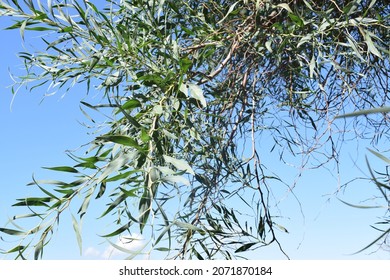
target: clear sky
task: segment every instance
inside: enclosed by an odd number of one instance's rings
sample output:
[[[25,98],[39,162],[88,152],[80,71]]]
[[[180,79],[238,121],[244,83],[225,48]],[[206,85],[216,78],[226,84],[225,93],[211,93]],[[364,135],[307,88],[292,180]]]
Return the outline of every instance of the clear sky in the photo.
[[[61,93],[42,100],[44,88],[36,90],[31,93],[22,87],[16,96],[12,95],[10,86],[12,82],[9,73],[21,73],[22,63],[17,57],[17,53],[24,48],[18,30],[9,31],[3,30],[10,22],[0,17],[0,37],[2,41],[0,45],[0,136],[1,157],[0,170],[0,227],[4,226],[16,210],[10,208],[16,199],[36,193],[33,188],[25,185],[31,181],[33,173],[39,179],[49,179],[54,174],[40,168],[44,166],[72,165],[72,161],[67,156],[65,151],[74,149],[91,140],[87,130],[78,122],[84,122],[85,118],[79,109],[79,101],[86,97],[82,89],[76,88],[63,97]],[[288,229],[289,234],[280,233],[279,238],[285,250],[292,259],[390,259],[390,253],[382,251],[371,253],[372,250],[356,255],[350,255],[365,246],[380,234],[370,227],[386,213],[384,209],[365,210],[352,208],[340,202],[334,194],[340,183],[344,183],[353,178],[368,175],[364,157],[368,153],[365,147],[370,147],[369,143],[361,141],[357,146],[353,141],[344,146],[341,161],[341,179],[334,175],[335,171],[331,164],[328,170],[323,169],[306,171],[294,191],[300,203],[290,193],[280,205],[280,213],[283,217],[283,225]],[[53,242],[45,251],[45,259],[99,259],[108,257],[110,249],[107,243],[100,244],[103,240],[96,236],[101,225],[95,220],[92,212],[86,220],[83,227],[84,251],[82,256],[79,255],[76,239],[69,219],[62,219],[60,231],[55,234]],[[339,193],[337,197],[352,203],[359,203],[378,193],[372,183],[361,181],[353,184],[343,193]],[[254,259],[285,259],[274,245],[268,248],[260,249],[249,256]],[[276,159],[270,160],[270,164],[280,165],[280,172],[292,177],[291,169],[282,167],[281,163]],[[383,171],[385,165],[377,158],[369,156],[374,166]],[[9,240],[9,237],[0,233],[1,238]],[[112,258],[125,257],[113,253]],[[0,240],[0,248],[4,247],[5,242]],[[24,44],[29,47],[29,38]],[[366,205],[372,203],[367,200]]]

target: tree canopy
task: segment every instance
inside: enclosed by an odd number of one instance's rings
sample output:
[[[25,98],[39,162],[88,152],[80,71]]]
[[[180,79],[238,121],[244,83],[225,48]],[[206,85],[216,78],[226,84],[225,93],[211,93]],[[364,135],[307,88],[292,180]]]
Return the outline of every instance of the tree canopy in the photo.
[[[372,139],[373,145],[389,135],[387,108],[389,97],[389,14],[390,8],[387,1],[363,0],[337,1],[285,0],[210,0],[194,1],[160,0],[106,1],[104,7],[98,7],[91,1],[8,1],[0,1],[0,16],[11,16],[16,22],[7,29],[19,29],[23,40],[26,32],[41,32],[45,50],[19,53],[24,62],[26,74],[20,77],[12,92],[22,85],[32,89],[46,87],[49,92],[70,91],[78,84],[86,85],[86,91],[101,92],[100,104],[91,104],[81,100],[82,109],[96,131],[84,154],[68,153],[75,162],[74,166],[55,166],[51,170],[74,174],[74,181],[36,180],[32,183],[42,192],[42,196],[21,198],[14,206],[25,207],[30,213],[14,218],[34,220],[37,225],[25,231],[16,228],[0,228],[3,233],[20,236],[20,244],[6,251],[24,259],[32,248],[35,258],[40,258],[65,210],[82,198],[77,214],[71,216],[80,247],[83,239],[78,225],[92,203],[102,205],[101,217],[114,221],[112,230],[103,234],[106,239],[137,231],[149,237],[148,250],[166,251],[168,258],[197,259],[236,258],[242,253],[275,243],[283,250],[277,235],[287,231],[274,213],[272,182],[282,182],[290,186],[279,173],[263,163],[263,158],[272,153],[280,159],[281,164],[299,159],[298,169],[319,168],[330,161],[337,162],[346,131],[354,131],[356,138]],[[341,115],[366,109],[361,117],[336,118]],[[98,124],[89,112],[104,113],[104,121]],[[263,138],[272,144],[266,151]]]

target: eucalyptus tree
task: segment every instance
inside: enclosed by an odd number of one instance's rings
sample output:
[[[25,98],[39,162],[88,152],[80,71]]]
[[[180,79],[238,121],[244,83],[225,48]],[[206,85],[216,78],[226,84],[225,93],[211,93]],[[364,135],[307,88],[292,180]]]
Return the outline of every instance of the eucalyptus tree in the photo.
[[[284,252],[277,236],[287,231],[278,220],[272,187],[274,183],[285,181],[282,175],[263,163],[263,158],[275,153],[282,164],[299,157],[300,167],[318,168],[330,161],[337,162],[345,129],[356,128],[356,137],[385,137],[388,130],[387,114],[368,114],[363,118],[335,119],[339,115],[351,111],[382,107],[388,102],[389,70],[389,7],[385,1],[365,0],[338,1],[282,0],[210,0],[194,1],[160,0],[106,1],[103,9],[88,0],[18,1],[0,1],[0,15],[14,18],[15,23],[7,29],[19,29],[23,40],[26,32],[41,32],[45,48],[40,51],[19,53],[27,71],[18,81],[13,91],[24,84],[30,89],[46,87],[51,91],[72,91],[78,84],[85,85],[86,91],[101,92],[101,103],[91,104],[81,100],[83,112],[102,111],[107,118],[97,125],[100,133],[91,140],[86,151],[69,154],[75,162],[74,166],[56,166],[49,169],[74,175],[74,180],[33,180],[42,196],[21,198],[14,206],[25,208],[29,213],[14,218],[37,222],[31,229],[1,228],[2,233],[21,237],[19,244],[5,252],[15,254],[17,258],[26,258],[31,251],[39,259],[66,210],[82,198],[76,214],[70,216],[81,248],[82,240],[79,225],[91,204],[101,205],[101,219],[110,219],[114,226],[110,232],[98,232],[106,239],[133,233],[140,233],[148,238],[146,251],[163,250],[168,258],[197,259],[236,258],[243,252],[275,243]],[[272,143],[270,150],[265,150],[259,138]]]

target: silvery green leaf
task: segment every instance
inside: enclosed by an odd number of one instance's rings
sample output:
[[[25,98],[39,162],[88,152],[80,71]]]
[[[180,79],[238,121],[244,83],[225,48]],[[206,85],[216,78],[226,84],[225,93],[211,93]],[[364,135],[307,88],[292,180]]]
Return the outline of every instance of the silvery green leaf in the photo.
[[[181,84],[179,90],[183,93],[188,97],[188,88],[187,84]]]
[[[174,175],[170,176],[167,176],[162,178],[163,181],[171,183],[179,183],[183,184],[187,186],[190,186],[190,184],[189,180],[182,176]]]
[[[278,4],[277,7],[280,7],[286,10],[290,13],[294,13],[293,12],[290,7],[287,3],[280,3],[282,4]]]
[[[124,76],[121,76],[119,71],[118,71],[113,74],[107,77],[103,84],[104,86],[108,86],[112,87],[116,86],[122,81],[123,77]]]
[[[195,173],[189,164],[184,160],[178,159],[165,155],[164,154],[164,159],[167,163],[171,163],[173,165],[179,170],[183,170],[193,175],[195,175]]]
[[[193,84],[188,84],[188,88],[190,93],[192,97],[198,100],[199,100],[203,107],[206,107],[207,105],[205,98],[203,94],[203,91],[199,85]]]

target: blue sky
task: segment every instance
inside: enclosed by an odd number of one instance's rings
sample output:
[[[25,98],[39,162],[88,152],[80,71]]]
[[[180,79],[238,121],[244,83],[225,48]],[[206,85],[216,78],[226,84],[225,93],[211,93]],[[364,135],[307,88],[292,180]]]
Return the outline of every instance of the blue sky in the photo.
[[[13,73],[21,73],[22,63],[17,57],[17,53],[24,49],[18,30],[9,31],[3,30],[9,22],[0,17],[0,36],[2,40],[0,56],[0,126],[2,130],[0,140],[1,153],[0,184],[0,228],[7,223],[7,218],[16,213],[11,207],[16,198],[24,197],[35,193],[33,188],[25,185],[31,181],[33,173],[37,178],[47,179],[54,174],[40,168],[44,166],[53,166],[73,164],[64,151],[75,149],[91,140],[87,130],[78,122],[84,122],[85,118],[79,109],[79,101],[86,96],[81,88],[76,88],[63,97],[61,93],[42,100],[44,88],[30,92],[22,87],[14,97],[9,86],[13,83],[9,75],[9,70]],[[292,259],[390,259],[389,253],[381,251],[369,255],[370,251],[355,255],[350,255],[375,239],[379,234],[369,226],[377,222],[385,213],[384,209],[361,210],[349,207],[339,201],[335,194],[340,183],[344,183],[353,178],[368,175],[364,157],[368,153],[365,147],[370,147],[369,143],[360,141],[358,145],[354,141],[345,145],[341,157],[341,177],[334,176],[335,170],[331,164],[328,170],[321,169],[306,171],[293,191],[300,201],[300,205],[292,194],[286,194],[285,199],[280,205],[280,213],[283,217],[283,225],[289,230],[290,234],[280,234],[279,238],[285,250]],[[70,216],[61,220],[60,231],[55,234],[52,244],[47,247],[44,257],[50,259],[95,259],[106,258],[110,249],[108,243],[100,244],[103,240],[98,237],[99,227],[106,226],[95,220],[93,213],[84,222],[83,230],[84,246],[83,256],[79,255],[76,239],[70,221]],[[363,180],[353,184],[337,197],[352,203],[359,203],[377,194],[374,185]],[[249,255],[254,259],[281,259],[285,258],[274,245]],[[377,158],[370,156],[373,166],[383,171],[385,165]],[[293,179],[295,174],[291,168],[281,167],[280,172]],[[269,164],[280,165],[276,158],[269,159]],[[28,47],[34,35],[24,43]],[[124,257],[114,253],[111,258]],[[0,240],[0,249],[4,245]],[[369,200],[367,206],[372,204]]]

